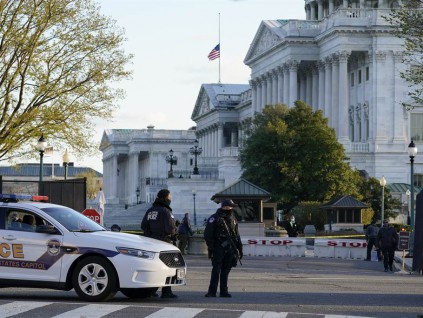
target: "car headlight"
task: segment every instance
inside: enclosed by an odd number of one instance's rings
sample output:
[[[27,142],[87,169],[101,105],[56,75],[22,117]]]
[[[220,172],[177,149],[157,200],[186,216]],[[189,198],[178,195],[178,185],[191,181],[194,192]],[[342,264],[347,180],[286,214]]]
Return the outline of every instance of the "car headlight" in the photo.
[[[116,247],[117,251],[122,254],[132,256],[138,257],[146,259],[153,259],[156,253],[154,252],[137,249],[122,247]]]

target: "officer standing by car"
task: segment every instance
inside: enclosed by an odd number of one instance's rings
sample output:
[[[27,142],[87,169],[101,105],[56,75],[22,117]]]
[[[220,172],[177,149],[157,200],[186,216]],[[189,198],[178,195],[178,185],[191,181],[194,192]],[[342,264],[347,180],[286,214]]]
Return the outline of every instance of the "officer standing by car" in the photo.
[[[166,189],[161,189],[158,193],[156,198],[151,208],[147,210],[141,224],[141,228],[144,232],[145,236],[171,243],[173,238],[176,234],[176,226],[174,216],[170,207],[171,201],[171,196],[170,191]],[[162,288],[162,294],[161,298],[176,298],[177,296],[172,291],[170,286]]]
[[[209,257],[212,261],[212,269],[210,282],[208,291],[205,297],[216,297],[217,288],[220,280],[220,297],[233,297],[228,292],[228,276],[231,268],[237,265],[238,260],[241,260],[243,256],[242,245],[238,229],[238,224],[236,218],[233,213],[233,208],[236,206],[232,200],[223,200],[219,209],[213,215],[209,217],[205,228],[204,237],[207,244]]]

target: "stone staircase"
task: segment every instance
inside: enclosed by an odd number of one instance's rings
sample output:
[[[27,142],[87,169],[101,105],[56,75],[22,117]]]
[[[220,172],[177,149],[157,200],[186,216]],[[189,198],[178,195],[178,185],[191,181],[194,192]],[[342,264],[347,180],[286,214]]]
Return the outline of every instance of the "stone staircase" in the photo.
[[[106,228],[110,228],[114,223],[120,226],[122,230],[140,230],[140,225],[145,213],[147,209],[151,207],[151,203],[143,203],[137,205],[129,206],[125,209],[125,205],[121,204],[111,205],[113,204],[106,204],[105,211],[104,224]]]

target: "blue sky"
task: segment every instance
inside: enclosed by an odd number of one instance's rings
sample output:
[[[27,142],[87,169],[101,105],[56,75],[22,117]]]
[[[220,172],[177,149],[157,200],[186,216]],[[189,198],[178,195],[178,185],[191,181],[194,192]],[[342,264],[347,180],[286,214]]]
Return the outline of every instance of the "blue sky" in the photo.
[[[113,120],[109,122],[98,122],[95,128],[95,139],[99,143],[104,130],[115,128],[144,129],[149,125],[154,125],[156,129],[187,129],[195,124],[191,119],[191,114],[202,83],[214,83],[218,81],[218,60],[208,61],[207,55],[219,41],[219,12],[220,14],[221,74],[221,83],[232,83],[247,84],[250,77],[250,69],[242,62],[262,20],[285,19],[305,19],[304,1],[300,0],[95,0],[100,4],[102,13],[116,20],[118,25],[124,28],[127,40],[125,44],[125,52],[134,54],[133,65],[133,79],[119,84],[126,92],[126,98],[119,102],[120,109],[115,112]],[[77,166],[88,166],[102,172],[101,151],[97,156],[74,161]]]

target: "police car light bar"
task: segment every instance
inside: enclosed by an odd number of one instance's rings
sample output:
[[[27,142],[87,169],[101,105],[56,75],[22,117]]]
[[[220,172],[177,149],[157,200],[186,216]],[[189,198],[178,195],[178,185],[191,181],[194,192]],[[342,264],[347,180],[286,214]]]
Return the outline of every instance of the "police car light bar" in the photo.
[[[30,195],[10,194],[0,194],[0,201],[5,202],[18,202],[19,200],[34,201],[48,201],[48,196],[44,196],[36,195],[34,196]]]

